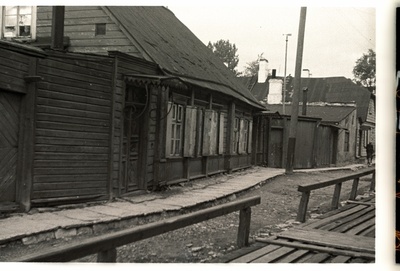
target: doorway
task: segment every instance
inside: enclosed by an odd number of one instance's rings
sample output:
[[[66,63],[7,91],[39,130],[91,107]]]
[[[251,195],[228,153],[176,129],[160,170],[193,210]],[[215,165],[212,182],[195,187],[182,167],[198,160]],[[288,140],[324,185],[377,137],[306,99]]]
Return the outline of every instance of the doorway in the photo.
[[[145,88],[139,87],[127,86],[125,96],[125,103],[123,111],[123,120],[122,153],[121,165],[122,171],[120,183],[120,190],[122,194],[124,194],[138,190],[145,189],[145,185],[143,181],[143,168],[146,164],[142,162],[146,159],[141,150],[145,147],[146,143],[144,139],[144,132],[145,128],[143,126],[145,113],[147,109],[148,94]]]

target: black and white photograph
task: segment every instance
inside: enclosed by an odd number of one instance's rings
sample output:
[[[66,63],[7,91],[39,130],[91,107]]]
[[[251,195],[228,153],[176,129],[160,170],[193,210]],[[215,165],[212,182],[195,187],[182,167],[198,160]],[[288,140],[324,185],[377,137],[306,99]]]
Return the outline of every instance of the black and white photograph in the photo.
[[[181,1],[152,2],[62,2],[46,3],[5,1],[0,9],[0,264],[41,263],[43,268],[67,262],[78,269],[91,262],[90,268],[110,267],[109,263],[128,264],[192,264],[186,268],[237,266],[273,268],[286,264],[324,264],[318,268],[351,264],[367,270],[379,263],[396,264],[400,246],[400,230],[395,232],[395,198],[392,172],[395,166],[393,143],[395,139],[395,93],[399,70],[397,60],[395,69],[396,20],[400,3],[367,1],[361,5],[352,0],[344,4],[318,5],[305,2],[287,4],[267,1],[186,3]],[[390,205],[381,214],[378,206]],[[390,85],[379,84],[389,77]],[[385,45],[382,32],[389,36]],[[382,155],[389,147],[393,153]],[[389,256],[379,258],[382,250]],[[387,238],[393,242],[382,246]]]

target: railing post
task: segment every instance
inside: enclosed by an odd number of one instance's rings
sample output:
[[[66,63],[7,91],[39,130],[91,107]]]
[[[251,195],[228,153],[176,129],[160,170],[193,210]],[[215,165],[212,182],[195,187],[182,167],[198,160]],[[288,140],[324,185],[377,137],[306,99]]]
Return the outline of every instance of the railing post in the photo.
[[[116,262],[117,254],[116,248],[113,248],[105,251],[101,251],[97,253],[97,262],[102,263],[114,263]]]
[[[297,221],[302,222],[302,223],[306,221],[306,216],[309,199],[310,195],[310,191],[306,191],[302,192],[302,195],[299,206],[299,210],[297,216]]]
[[[251,220],[251,209],[252,208],[248,207],[241,210],[240,211],[239,219],[239,223],[237,239],[237,245],[239,248],[250,245],[249,244],[250,222]]]
[[[352,189],[349,197],[350,200],[355,200],[355,199],[357,196],[358,186],[359,182],[359,178],[355,178],[352,185]]]
[[[332,206],[331,204],[332,209],[337,209],[339,207],[340,195],[341,191],[342,183],[337,183],[335,186],[335,188],[332,200]]]
[[[375,191],[375,170],[372,175],[371,186],[370,187],[370,191]]]

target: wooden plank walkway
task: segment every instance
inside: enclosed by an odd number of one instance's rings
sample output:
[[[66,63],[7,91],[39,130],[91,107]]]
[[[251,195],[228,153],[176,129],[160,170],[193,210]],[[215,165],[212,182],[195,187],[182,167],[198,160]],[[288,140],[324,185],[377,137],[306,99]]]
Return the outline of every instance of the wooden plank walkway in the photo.
[[[350,200],[347,205],[339,209],[327,213],[313,220],[278,234],[269,238],[257,238],[255,243],[250,247],[239,250],[234,253],[224,256],[220,262],[241,263],[371,263],[375,262],[375,196],[370,197],[359,201]]]

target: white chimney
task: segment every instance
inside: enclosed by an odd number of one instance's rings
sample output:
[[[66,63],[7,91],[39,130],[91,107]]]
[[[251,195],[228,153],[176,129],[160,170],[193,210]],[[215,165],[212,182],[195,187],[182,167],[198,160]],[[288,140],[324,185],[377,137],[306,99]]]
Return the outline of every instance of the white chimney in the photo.
[[[283,82],[281,79],[273,78],[272,77],[269,81],[269,91],[267,99],[269,105],[270,104],[281,104],[282,102],[282,98]]]
[[[268,75],[268,61],[266,59],[262,58],[259,61],[258,81],[258,83],[265,83],[267,79]]]

